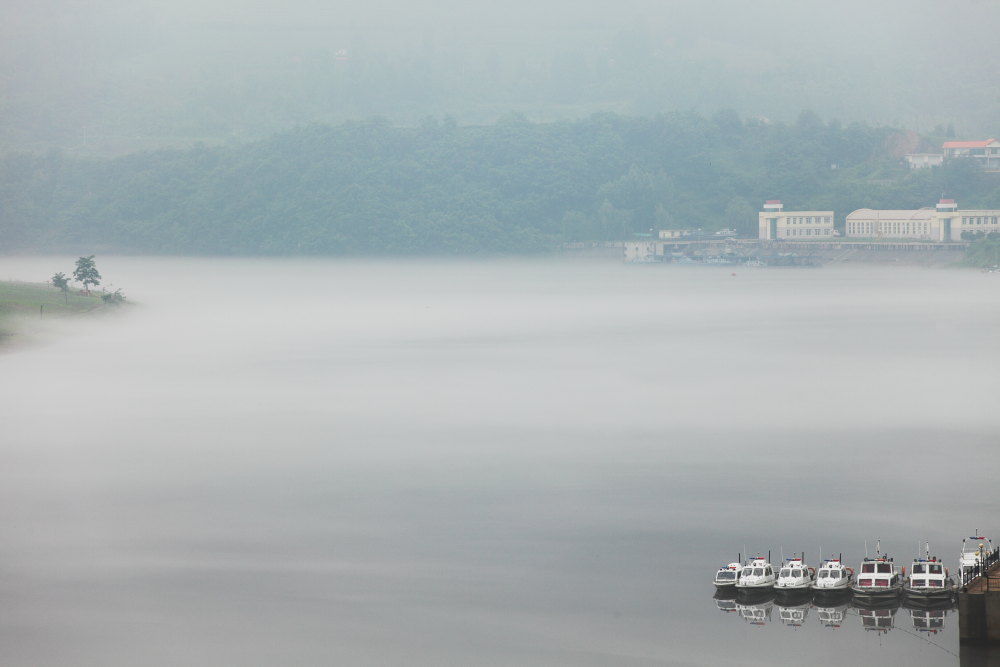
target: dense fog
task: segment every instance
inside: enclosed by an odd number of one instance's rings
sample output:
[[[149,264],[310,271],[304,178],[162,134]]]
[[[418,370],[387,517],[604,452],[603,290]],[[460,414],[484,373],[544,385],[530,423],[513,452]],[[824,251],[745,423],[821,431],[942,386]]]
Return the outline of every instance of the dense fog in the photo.
[[[7,609],[0,624],[2,662],[52,665],[387,664],[718,665],[753,655],[761,664],[794,660],[820,639],[818,622],[781,636],[722,631],[709,583],[716,566],[745,552],[839,554],[856,563],[878,539],[904,564],[924,540],[953,568],[961,538],[988,523],[997,419],[994,408],[997,312],[984,307],[997,287],[992,273],[906,269],[713,269],[584,262],[416,262],[140,259],[105,258],[99,266],[136,301],[119,316],[72,323],[37,343],[1,354],[0,593]],[[957,651],[957,619],[932,645],[903,632],[869,639],[856,616],[811,659],[822,666],[866,659],[877,649],[887,664],[942,665]],[[66,258],[7,259],[2,278],[40,279]]]
[[[383,116],[395,123],[416,124],[426,117],[451,117],[463,124],[488,123],[516,111],[533,120],[574,118],[601,111],[644,115],[681,110],[710,114],[728,108],[745,117],[787,121],[810,109],[824,118],[887,124],[925,132],[938,128],[967,136],[995,134],[996,101],[988,84],[998,65],[996,54],[975,37],[982,26],[996,24],[1000,11],[996,3],[977,0],[871,3],[851,2],[666,2],[426,3],[220,2],[50,2],[6,2],[0,10],[2,148],[33,151],[57,148],[101,155],[201,141],[244,141],[304,124]]]

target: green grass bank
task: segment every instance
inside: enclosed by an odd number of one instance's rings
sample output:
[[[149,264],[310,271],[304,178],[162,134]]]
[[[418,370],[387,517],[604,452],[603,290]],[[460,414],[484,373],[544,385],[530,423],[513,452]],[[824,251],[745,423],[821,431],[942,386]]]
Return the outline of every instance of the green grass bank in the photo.
[[[31,324],[47,320],[72,318],[105,311],[115,307],[103,301],[99,290],[87,295],[74,289],[65,294],[58,289],[48,284],[21,282],[0,282],[0,348],[10,347],[14,343],[30,340],[34,328]]]

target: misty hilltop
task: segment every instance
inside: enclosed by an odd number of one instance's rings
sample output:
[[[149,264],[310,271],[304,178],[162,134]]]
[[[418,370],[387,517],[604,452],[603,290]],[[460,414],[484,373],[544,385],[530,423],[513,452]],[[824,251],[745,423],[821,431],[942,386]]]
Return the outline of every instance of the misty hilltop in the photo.
[[[999,62],[996,52],[962,36],[972,28],[999,23],[1000,5],[979,0],[834,3],[782,0],[755,3],[627,0],[615,4],[578,1],[487,3],[403,2],[331,3],[310,0],[238,2],[215,0],[200,2],[13,0],[0,6],[0,152],[62,149],[85,155],[110,155],[193,143],[242,143],[313,123],[335,124],[380,115],[396,125],[417,126],[423,118],[449,116],[460,125],[489,125],[513,110],[536,122],[585,118],[598,111],[641,116],[681,111],[710,115],[728,107],[743,117],[790,123],[806,108],[826,118],[927,131],[952,124],[960,134],[993,136],[1000,106],[993,83]]]

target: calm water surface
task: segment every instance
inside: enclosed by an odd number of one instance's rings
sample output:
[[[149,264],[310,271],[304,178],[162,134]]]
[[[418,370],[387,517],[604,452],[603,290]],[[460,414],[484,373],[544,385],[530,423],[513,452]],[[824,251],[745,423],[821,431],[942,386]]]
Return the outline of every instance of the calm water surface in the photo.
[[[804,554],[812,562],[835,553],[856,564],[880,537],[883,548],[905,565],[924,541],[954,569],[961,538],[978,529],[998,539],[996,369],[1000,367],[1000,276],[965,271],[840,268],[796,270],[618,265],[613,262],[370,262],[97,258],[101,273],[137,303],[123,316],[73,323],[41,322],[44,343],[0,355],[0,664],[61,666],[380,665],[699,665],[987,664],[959,658],[958,613],[948,612],[932,633],[906,607],[890,611],[888,631],[869,629],[860,610],[763,605],[750,609],[713,598],[713,571],[741,553]],[[73,258],[0,258],[0,279],[44,280],[71,267]]]

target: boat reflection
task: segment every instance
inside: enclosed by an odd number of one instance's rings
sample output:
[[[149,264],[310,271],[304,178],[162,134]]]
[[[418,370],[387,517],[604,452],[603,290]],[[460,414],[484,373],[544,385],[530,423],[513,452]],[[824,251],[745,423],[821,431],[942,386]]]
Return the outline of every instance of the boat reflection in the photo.
[[[946,616],[957,608],[951,600],[946,600],[934,605],[924,604],[909,604],[904,602],[904,606],[909,612],[914,629],[919,633],[927,635],[933,635],[943,630]]]
[[[811,609],[821,627],[838,629],[848,624],[846,618],[856,615],[861,621],[861,629],[883,635],[894,629],[895,617],[901,607],[906,609],[914,629],[926,636],[939,633],[944,629],[947,616],[957,609],[953,601],[941,601],[937,603],[914,602],[897,599],[864,602],[854,599],[848,594],[839,598],[825,595],[791,599],[769,592],[749,596],[741,593],[719,590],[713,595],[717,608],[727,614],[738,615],[744,622],[757,626],[769,625],[777,607],[777,618],[783,626],[797,629],[806,626]]]
[[[713,597],[719,610],[728,613],[733,613],[738,612],[738,606],[736,600],[737,595],[735,589],[730,587],[729,589],[723,588],[717,589]]]
[[[802,626],[812,605],[808,599],[798,604],[777,603],[778,615],[779,619],[783,625],[797,629]]]
[[[876,602],[860,602],[852,599],[852,605],[857,611],[858,615],[861,619],[863,630],[880,634],[887,634],[893,627],[894,617],[901,605],[898,597],[890,600],[880,600]]]
[[[838,628],[842,626],[850,608],[849,600],[845,599],[841,603],[835,604],[826,601],[821,604],[815,604],[816,615],[823,627]]]
[[[737,597],[736,602],[739,615],[746,622],[752,625],[759,626],[763,626],[770,622],[771,618],[772,610],[774,606],[774,595],[772,594],[757,595],[750,597],[741,595]]]

